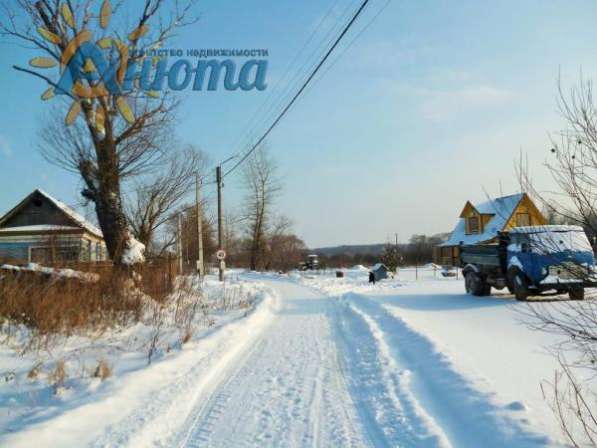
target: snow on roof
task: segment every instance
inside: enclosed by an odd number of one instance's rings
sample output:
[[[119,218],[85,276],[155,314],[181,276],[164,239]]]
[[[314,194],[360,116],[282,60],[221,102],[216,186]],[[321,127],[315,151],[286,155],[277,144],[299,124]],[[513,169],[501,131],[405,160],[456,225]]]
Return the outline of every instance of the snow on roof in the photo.
[[[522,199],[525,193],[519,193],[512,195],[498,198],[474,205],[475,209],[481,214],[490,215],[494,215],[483,229],[483,233],[466,235],[465,218],[460,218],[455,228],[447,241],[439,246],[452,246],[459,245],[461,241],[465,244],[475,244],[490,240],[496,236],[499,231],[503,230],[507,222]]]
[[[49,194],[42,190],[38,188],[36,191],[46,198],[65,213],[78,224],[83,228],[89,232],[95,235],[103,238],[103,234],[101,230],[86,219],[70,207],[61,201],[57,200]]]
[[[511,233],[524,233],[529,234],[533,233],[554,232],[583,232],[584,234],[584,230],[581,226],[575,225],[545,225],[541,226],[531,226],[517,227],[510,230]]]
[[[33,225],[29,226],[9,227],[4,228],[0,228],[0,232],[37,232],[42,231],[65,230],[78,230],[81,228],[72,226],[52,225]]]
[[[387,270],[387,267],[382,263],[378,263],[374,265],[371,270],[374,271],[376,271],[382,268],[382,267]]]

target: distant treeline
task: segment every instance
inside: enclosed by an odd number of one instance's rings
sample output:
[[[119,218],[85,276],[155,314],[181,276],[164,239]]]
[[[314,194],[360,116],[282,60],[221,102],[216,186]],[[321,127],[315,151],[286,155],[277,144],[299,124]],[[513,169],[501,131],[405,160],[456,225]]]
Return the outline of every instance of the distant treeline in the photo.
[[[411,236],[408,243],[392,244],[350,245],[317,249],[311,251],[320,257],[320,264],[325,267],[350,267],[360,264],[367,266],[380,262],[384,263],[390,267],[430,263],[433,259],[433,248],[447,239],[448,234],[444,233],[430,236],[419,234]]]

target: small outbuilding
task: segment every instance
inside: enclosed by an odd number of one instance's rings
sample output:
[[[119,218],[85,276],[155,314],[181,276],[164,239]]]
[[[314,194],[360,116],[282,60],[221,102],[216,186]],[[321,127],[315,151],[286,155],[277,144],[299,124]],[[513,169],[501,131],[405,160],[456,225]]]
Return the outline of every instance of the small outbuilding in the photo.
[[[372,267],[370,272],[372,273],[376,282],[389,277],[389,274],[390,270],[382,263],[378,263]]]

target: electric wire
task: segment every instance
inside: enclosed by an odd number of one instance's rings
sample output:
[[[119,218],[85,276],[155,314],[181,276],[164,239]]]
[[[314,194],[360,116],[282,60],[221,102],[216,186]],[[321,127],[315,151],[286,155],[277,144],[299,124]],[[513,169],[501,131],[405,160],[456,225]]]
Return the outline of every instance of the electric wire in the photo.
[[[288,104],[264,133],[245,155],[230,169],[224,173],[223,178],[225,178],[233,172],[253,153],[285,116],[308,86],[313,79],[343,39],[367,6],[371,0],[364,0],[349,22],[343,30],[320,62]]]

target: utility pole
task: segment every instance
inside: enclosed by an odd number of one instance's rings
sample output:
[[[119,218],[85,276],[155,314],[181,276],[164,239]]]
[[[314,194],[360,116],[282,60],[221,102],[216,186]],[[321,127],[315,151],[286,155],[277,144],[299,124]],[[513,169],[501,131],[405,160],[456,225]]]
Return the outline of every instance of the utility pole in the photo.
[[[183,275],[183,262],[182,239],[182,216],[179,212],[178,217],[177,234],[178,232],[177,245],[178,261],[179,269],[179,275]]]
[[[197,267],[197,273],[201,279],[204,275],[203,243],[202,220],[201,200],[200,193],[201,180],[200,179],[199,173],[196,173],[196,204],[197,226],[198,250]]]
[[[217,166],[216,169],[217,194],[218,224],[218,249],[223,251],[223,238],[222,197],[222,175],[221,166]],[[222,283],[224,281],[224,277],[225,261],[221,260],[219,263],[219,279]]]

